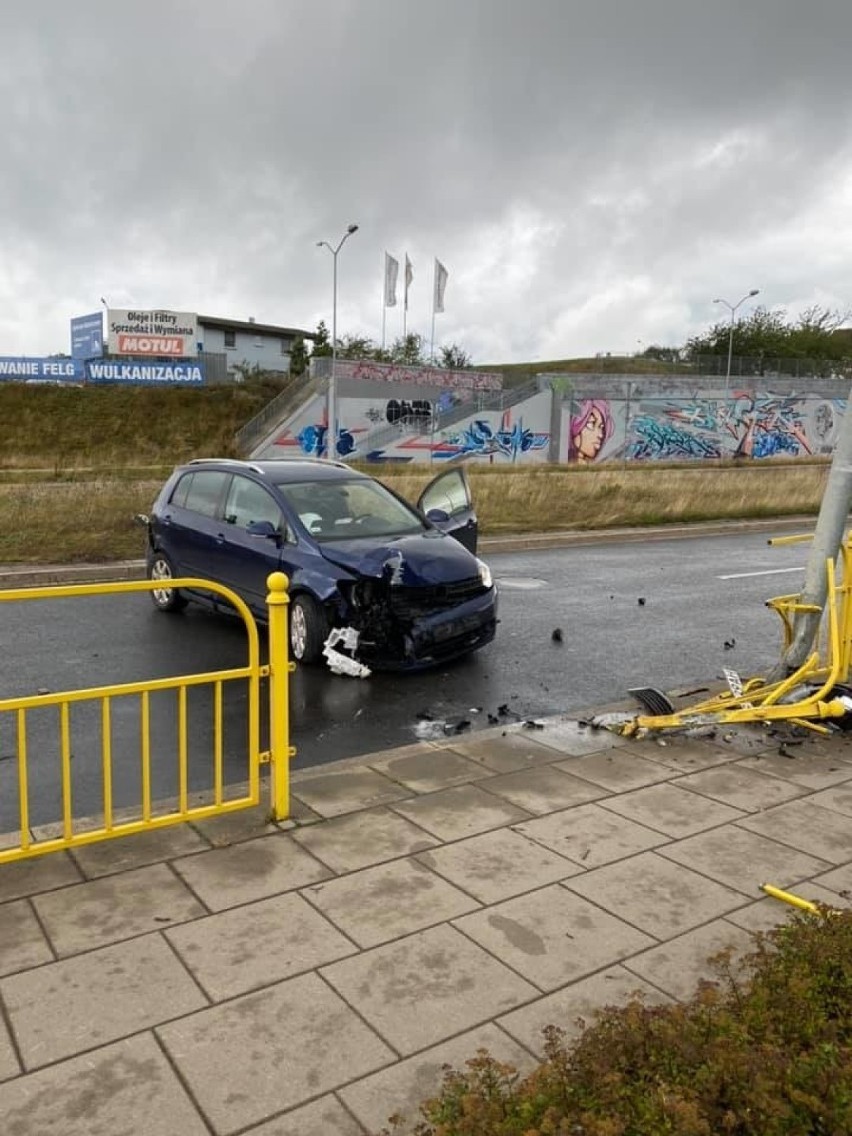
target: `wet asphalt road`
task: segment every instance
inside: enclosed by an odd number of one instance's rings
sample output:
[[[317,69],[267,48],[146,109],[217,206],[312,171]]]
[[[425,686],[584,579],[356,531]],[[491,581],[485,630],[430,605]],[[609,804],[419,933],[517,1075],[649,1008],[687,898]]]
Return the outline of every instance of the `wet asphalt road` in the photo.
[[[474,656],[436,670],[412,675],[376,674],[364,681],[338,677],[321,668],[300,668],[292,679],[292,741],[298,748],[295,769],[414,742],[428,730],[442,737],[461,721],[470,722],[470,732],[490,725],[488,715],[508,704],[511,720],[585,709],[623,698],[630,686],[700,686],[730,665],[744,675],[761,672],[777,660],[781,640],[777,617],[763,607],[767,597],[799,590],[808,546],[769,548],[762,534],[742,534],[642,543],[611,543],[543,551],[505,553],[488,558],[500,588],[500,624],[495,642]],[[172,617],[155,612],[145,594],[0,604],[0,698],[239,666],[247,656],[242,623],[193,609]],[[59,816],[57,710],[30,715],[28,738],[33,823],[43,823]],[[99,707],[86,705],[71,710],[74,813],[96,812],[101,806]],[[115,702],[112,721],[116,805],[139,800],[139,709],[136,697]],[[174,694],[153,697],[154,797],[176,792],[176,728]],[[190,693],[190,783],[195,789],[208,787],[213,715],[210,694],[203,688]],[[226,781],[245,778],[245,689],[227,691],[224,719]],[[17,816],[14,722],[6,714],[0,722],[0,830],[11,827]],[[551,639],[555,627],[562,629],[562,643]]]

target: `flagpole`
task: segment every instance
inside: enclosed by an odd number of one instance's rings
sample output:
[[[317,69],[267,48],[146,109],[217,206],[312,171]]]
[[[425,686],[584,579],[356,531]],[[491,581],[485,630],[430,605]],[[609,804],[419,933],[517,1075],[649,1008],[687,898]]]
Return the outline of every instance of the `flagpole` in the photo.
[[[382,332],[381,345],[382,353],[384,353],[386,340],[386,312],[387,308],[388,260],[388,254],[385,250],[383,278],[382,315]]]
[[[434,350],[435,328],[436,300],[437,277],[438,269],[437,259],[435,259],[433,270],[433,297],[431,321],[430,358],[430,366],[434,366]]]
[[[444,293],[448,276],[446,268],[435,257],[433,273],[433,295],[431,331],[430,364],[434,366],[435,317],[437,312],[444,313]]]
[[[408,296],[410,284],[413,278],[412,266],[406,251],[404,263],[404,294],[403,317],[403,351],[405,350],[407,335]]]

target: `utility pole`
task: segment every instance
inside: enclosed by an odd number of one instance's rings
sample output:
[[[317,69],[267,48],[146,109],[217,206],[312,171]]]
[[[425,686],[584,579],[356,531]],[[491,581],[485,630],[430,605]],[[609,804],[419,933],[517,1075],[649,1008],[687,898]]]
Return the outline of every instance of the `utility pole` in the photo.
[[[335,248],[325,240],[316,242],[317,247],[326,247],[333,257],[333,305],[332,328],[332,350],[331,373],[329,381],[327,397],[327,431],[326,456],[328,460],[335,460],[337,456],[337,434],[336,377],[337,345],[337,261],[340,250],[346,240],[358,230],[359,225],[352,223],[348,227]]]
[[[836,560],[839,553],[849,510],[852,505],[852,391],[850,391],[818,516],[800,599],[801,603],[816,606],[819,611],[795,613],[791,643],[780,662],[768,676],[767,682],[780,681],[803,665],[812,651],[827,598],[826,560]]]

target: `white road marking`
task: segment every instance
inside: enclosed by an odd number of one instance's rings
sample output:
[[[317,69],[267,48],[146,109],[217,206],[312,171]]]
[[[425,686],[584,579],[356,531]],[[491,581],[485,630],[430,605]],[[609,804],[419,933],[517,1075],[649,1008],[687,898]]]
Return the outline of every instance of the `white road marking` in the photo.
[[[773,569],[722,575],[716,577],[720,580],[729,580],[743,578],[763,576],[796,572],[802,572],[805,570],[804,566],[796,567]]]

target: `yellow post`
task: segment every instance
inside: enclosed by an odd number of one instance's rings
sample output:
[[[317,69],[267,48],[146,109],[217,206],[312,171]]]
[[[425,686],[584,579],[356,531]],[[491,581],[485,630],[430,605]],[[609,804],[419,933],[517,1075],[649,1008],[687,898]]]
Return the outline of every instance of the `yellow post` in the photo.
[[[771,897],[782,901],[801,910],[807,911],[814,914],[818,913],[819,909],[816,904],[801,897],[785,891],[767,883],[761,885],[761,890]]]
[[[293,752],[289,744],[289,675],[293,667],[289,660],[288,610],[289,600],[287,576],[281,572],[274,572],[266,579],[269,591],[267,595],[270,681],[269,685],[270,725],[271,800],[273,820],[284,820],[289,814],[289,762]]]

